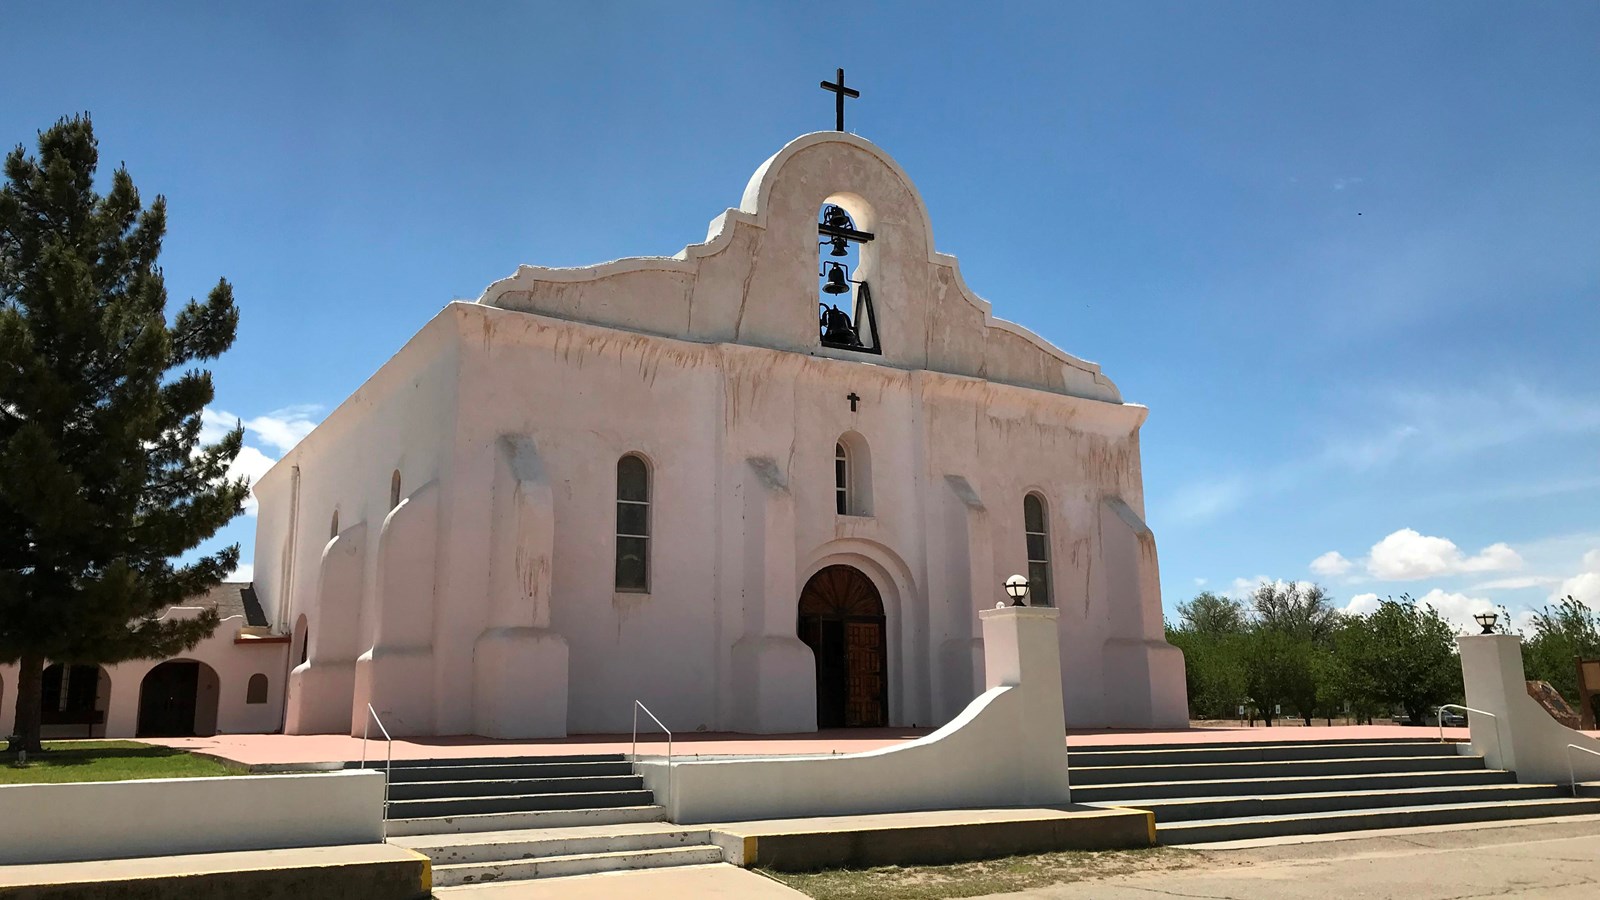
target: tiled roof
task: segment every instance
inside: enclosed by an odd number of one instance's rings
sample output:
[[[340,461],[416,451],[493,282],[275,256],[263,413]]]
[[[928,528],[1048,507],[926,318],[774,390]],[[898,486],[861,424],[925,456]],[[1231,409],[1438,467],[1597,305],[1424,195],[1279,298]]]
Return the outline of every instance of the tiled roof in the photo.
[[[202,596],[178,605],[184,606],[214,608],[222,619],[243,615],[248,626],[265,626],[269,624],[252,584],[248,582],[225,582],[218,585]]]

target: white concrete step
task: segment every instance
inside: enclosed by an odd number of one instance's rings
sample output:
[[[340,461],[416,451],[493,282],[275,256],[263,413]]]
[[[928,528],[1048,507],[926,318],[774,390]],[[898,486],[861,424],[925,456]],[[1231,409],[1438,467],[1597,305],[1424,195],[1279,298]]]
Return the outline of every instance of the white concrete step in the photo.
[[[401,838],[396,841],[427,856],[437,865],[501,862],[613,852],[641,851],[714,844],[710,830],[669,826],[635,825],[600,828],[560,828],[464,835],[451,838]]]
[[[1483,768],[1482,757],[1469,755],[1394,757],[1366,757],[1272,761],[1247,761],[1212,763],[1087,767],[1072,767],[1070,776],[1073,784],[1081,786],[1142,782],[1163,782],[1244,778],[1266,778],[1279,779],[1326,775],[1469,770]]]
[[[1200,763],[1256,762],[1361,758],[1390,758],[1459,756],[1458,744],[1421,739],[1410,741],[1393,741],[1381,743],[1297,742],[1199,746],[1167,745],[1133,749],[1115,750],[1091,748],[1069,751],[1069,767],[1073,769],[1154,765],[1190,765]]]
[[[612,807],[625,807],[647,805],[653,801],[653,793],[647,789],[612,791],[584,791],[565,793],[541,793],[482,796],[457,796],[407,800],[390,800],[389,815],[396,818],[411,818]]]
[[[1142,803],[1161,799],[1272,795],[1279,794],[1418,788],[1436,786],[1466,786],[1514,783],[1514,774],[1501,770],[1469,769],[1457,771],[1364,773],[1360,774],[1265,778],[1241,778],[1177,781],[1149,781],[1096,785],[1072,784],[1072,795],[1074,802],[1122,806],[1138,806]]]
[[[436,835],[585,826],[616,825],[666,821],[665,809],[657,804],[626,807],[589,808],[401,818],[391,819],[387,824],[387,834],[393,836]]]
[[[514,880],[554,877],[618,871],[718,863],[724,860],[722,849],[716,846],[705,844],[640,850],[586,853],[497,862],[446,864],[433,866],[433,882],[436,888]]]
[[[1158,829],[1167,824],[1190,821],[1297,815],[1311,813],[1368,810],[1399,807],[1417,807],[1436,804],[1499,803],[1511,801],[1559,798],[1565,794],[1551,785],[1512,784],[1458,786],[1281,794],[1261,796],[1213,796],[1157,800],[1115,805],[1130,806],[1155,813]]]
[[[586,792],[638,791],[643,789],[642,777],[632,774],[574,777],[460,780],[438,780],[391,783],[390,788],[390,801],[421,799],[506,796],[541,794],[568,794]]]
[[[1377,829],[1595,814],[1600,813],[1600,799],[1547,798],[1483,803],[1436,804],[1357,810],[1340,810],[1277,816],[1257,816],[1180,822],[1157,827],[1157,840],[1167,845]]]
[[[633,765],[626,761],[563,761],[531,762],[509,761],[494,763],[457,764],[447,761],[437,761],[437,764],[394,767],[392,774],[392,784],[425,782],[500,779],[538,779],[543,778],[612,776],[633,774]]]

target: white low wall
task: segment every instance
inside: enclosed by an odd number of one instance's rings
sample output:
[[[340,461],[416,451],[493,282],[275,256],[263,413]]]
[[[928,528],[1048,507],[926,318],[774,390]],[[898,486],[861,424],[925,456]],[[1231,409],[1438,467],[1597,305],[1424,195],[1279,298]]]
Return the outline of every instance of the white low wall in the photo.
[[[642,761],[638,768],[673,822],[686,824],[740,820],[998,806],[1035,806],[1070,802],[1061,688],[1057,610],[1048,608],[1005,608],[982,611],[987,689],[949,724],[920,740],[881,750],[830,757],[816,756],[745,758],[680,762]]]
[[[1484,755],[1487,766],[1513,771],[1520,783],[1566,784],[1575,776],[1579,782],[1600,780],[1600,757],[1568,748],[1569,743],[1600,753],[1600,741],[1560,724],[1527,691],[1519,636],[1511,635],[1478,635],[1458,637],[1465,687],[1466,705],[1492,714],[1493,718],[1477,715],[1468,717],[1473,750]]]
[[[374,770],[315,774],[143,780],[113,782],[0,786],[0,864],[38,863],[382,842],[384,775]]]

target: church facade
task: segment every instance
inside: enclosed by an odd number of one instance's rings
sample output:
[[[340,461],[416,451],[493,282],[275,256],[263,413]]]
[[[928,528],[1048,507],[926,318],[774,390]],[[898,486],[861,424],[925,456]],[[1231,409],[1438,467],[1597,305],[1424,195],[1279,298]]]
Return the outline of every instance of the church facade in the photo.
[[[670,258],[631,258],[576,270],[523,267],[472,302],[451,303],[259,482],[254,587],[273,626],[292,635],[284,730],[293,733],[363,733],[369,704],[393,734],[520,738],[629,731],[637,699],[676,731],[803,732],[834,726],[937,726],[957,714],[981,689],[984,657],[977,612],[1003,600],[1008,575],[1027,574],[1032,602],[1059,606],[1065,716],[1070,728],[1184,726],[1187,718],[1182,654],[1164,641],[1154,538],[1144,524],[1139,432],[1148,410],[1127,402],[1100,369],[995,316],[963,283],[954,258],[935,252],[927,211],[906,173],[873,143],[840,131],[795,139],[755,172],[739,205],[713,220],[707,239]]]

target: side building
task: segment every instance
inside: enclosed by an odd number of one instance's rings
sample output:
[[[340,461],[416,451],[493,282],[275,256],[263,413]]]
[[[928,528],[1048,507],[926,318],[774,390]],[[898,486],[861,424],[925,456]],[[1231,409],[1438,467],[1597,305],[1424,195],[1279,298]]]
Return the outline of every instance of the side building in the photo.
[[[167,660],[138,660],[103,666],[70,661],[50,661],[43,675],[41,735],[46,739],[210,736],[219,733],[268,733],[281,729],[290,637],[274,633],[251,584],[226,583],[199,597],[163,611],[162,617],[192,617],[213,608],[222,620],[215,632],[189,652]],[[0,721],[8,729],[15,716],[16,665],[0,665]]]

